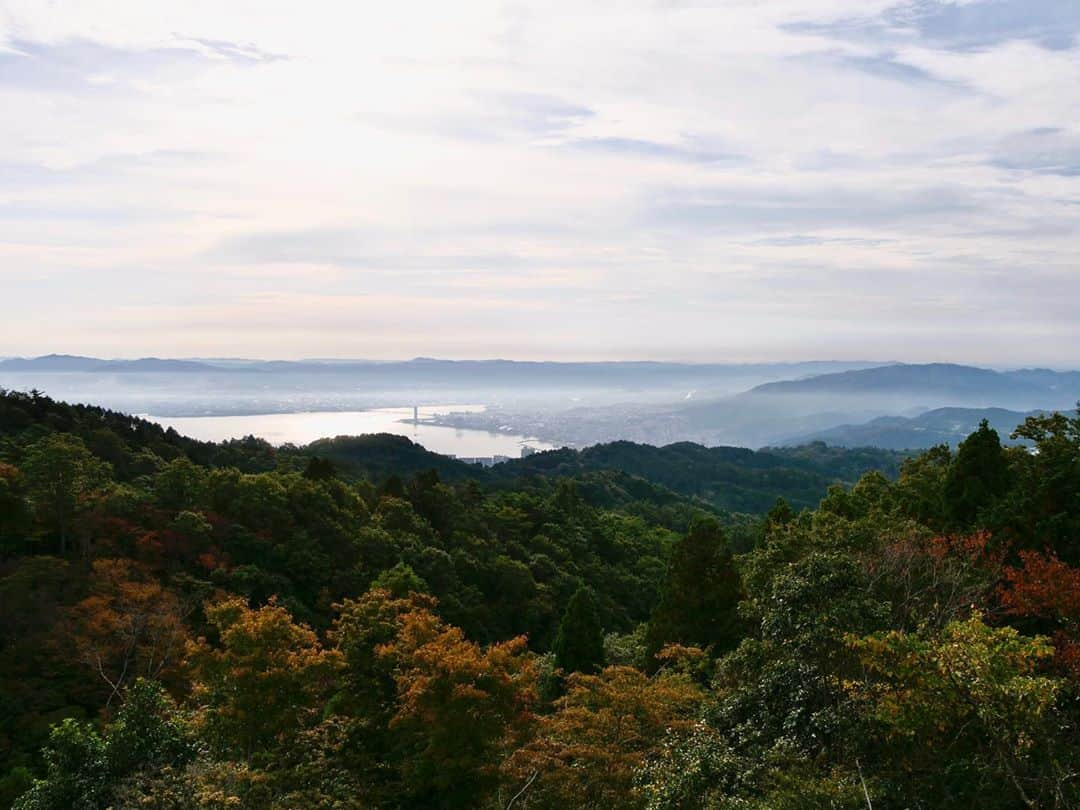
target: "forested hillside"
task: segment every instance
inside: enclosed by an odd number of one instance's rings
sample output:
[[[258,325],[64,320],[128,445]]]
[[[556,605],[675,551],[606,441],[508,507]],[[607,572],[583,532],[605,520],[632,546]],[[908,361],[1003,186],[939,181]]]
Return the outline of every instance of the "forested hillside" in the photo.
[[[577,477],[598,473],[636,476],[680,494],[700,498],[718,510],[730,512],[765,512],[782,496],[798,508],[816,505],[828,486],[835,483],[853,484],[865,473],[875,469],[894,479],[907,453],[867,447],[849,449],[828,447],[820,441],[799,447],[756,451],[735,447],[711,447],[685,442],[658,447],[625,441],[600,444],[580,450],[566,448],[510,460],[487,470],[428,452],[401,437],[381,435],[330,439],[309,444],[303,451],[334,461],[343,472],[376,477],[435,469],[447,480],[470,479],[514,484],[523,478]]]
[[[1035,448],[1006,447],[985,423],[953,452],[943,446],[902,461],[894,454],[812,447],[765,453],[679,444],[659,449],[625,443],[537,456],[485,472],[389,437],[341,439],[280,450],[258,440],[207,445],[106,410],[67,406],[37,395],[3,394],[0,405],[0,806],[32,810],[79,808],[651,808],[1001,808],[1080,807],[1080,415],[1030,417],[1017,432]]]
[[[983,419],[1002,435],[1003,442],[1007,444],[1026,443],[1023,439],[1010,439],[1012,432],[1030,416],[1044,415],[1042,411],[1021,412],[998,408],[938,408],[913,417],[891,416],[879,417],[862,424],[841,425],[806,436],[793,438],[788,444],[804,445],[810,442],[822,442],[839,447],[872,447],[902,450],[926,449],[941,444],[955,446],[975,430]]]

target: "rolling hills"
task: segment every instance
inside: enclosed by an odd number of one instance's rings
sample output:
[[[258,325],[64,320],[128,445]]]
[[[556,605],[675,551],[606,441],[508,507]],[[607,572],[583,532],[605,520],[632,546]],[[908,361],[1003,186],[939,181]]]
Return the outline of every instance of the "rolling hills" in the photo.
[[[998,432],[1004,444],[1023,443],[1009,438],[1013,430],[1029,416],[1040,414],[1042,411],[1021,412],[998,408],[975,409],[955,408],[939,408],[911,418],[896,416],[879,417],[863,424],[842,425],[814,433],[795,437],[781,444],[801,445],[811,442],[820,441],[832,446],[851,448],[856,447],[874,447],[894,450],[923,449],[940,444],[956,445],[977,428],[981,420],[985,419]]]

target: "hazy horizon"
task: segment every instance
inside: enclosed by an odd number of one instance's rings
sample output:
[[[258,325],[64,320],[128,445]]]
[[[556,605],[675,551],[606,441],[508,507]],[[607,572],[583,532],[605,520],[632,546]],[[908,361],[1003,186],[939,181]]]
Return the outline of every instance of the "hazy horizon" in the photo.
[[[152,355],[135,351],[120,355],[99,356],[82,354],[72,351],[0,355],[0,362],[13,359],[32,360],[51,356],[93,359],[108,362],[127,362],[139,360],[167,360],[212,363],[350,363],[391,364],[424,361],[454,363],[461,362],[559,364],[662,364],[696,366],[800,366],[818,364],[847,364],[871,367],[894,365],[957,365],[1001,371],[1029,368],[1043,368],[1059,371],[1080,370],[1080,364],[1056,363],[984,363],[962,360],[938,360],[914,361],[891,359],[868,359],[864,357],[782,357],[778,359],[661,359],[646,357],[623,357],[613,358],[585,357],[562,359],[540,356],[512,357],[478,354],[474,356],[440,356],[426,355],[379,357],[340,356],[336,357],[278,356]]]

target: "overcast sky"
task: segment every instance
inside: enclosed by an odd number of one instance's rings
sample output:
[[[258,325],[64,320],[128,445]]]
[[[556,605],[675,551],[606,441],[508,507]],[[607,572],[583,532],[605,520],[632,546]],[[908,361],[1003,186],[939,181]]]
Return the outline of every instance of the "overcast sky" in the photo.
[[[1080,366],[1080,3],[1070,0],[721,0],[717,2],[279,2],[112,0],[0,2],[0,355],[64,352],[111,356],[642,358],[722,361],[824,358],[968,361],[996,365]]]

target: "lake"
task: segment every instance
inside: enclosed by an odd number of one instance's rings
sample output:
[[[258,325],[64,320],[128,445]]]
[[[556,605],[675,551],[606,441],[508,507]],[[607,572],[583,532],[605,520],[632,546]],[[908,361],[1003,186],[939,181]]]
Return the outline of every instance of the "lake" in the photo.
[[[148,414],[143,417],[195,439],[215,442],[255,435],[275,445],[288,443],[303,445],[318,439],[343,435],[386,433],[404,436],[433,452],[461,457],[519,456],[523,445],[539,450],[553,449],[552,445],[518,434],[457,428],[427,424],[424,420],[441,414],[484,411],[483,405],[422,406],[418,410],[418,421],[413,423],[413,408],[383,408],[360,411],[328,411],[219,416],[167,417]]]

